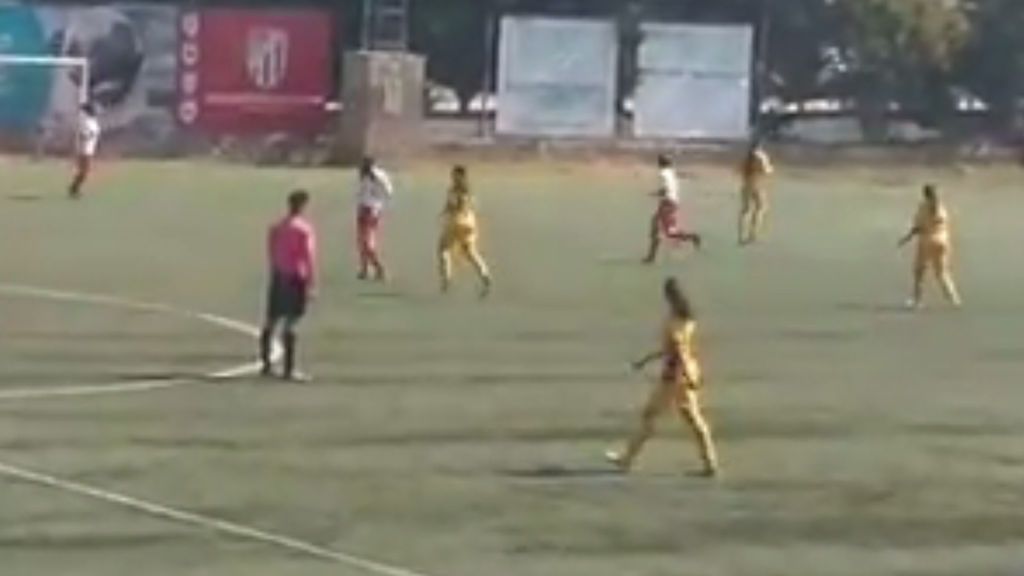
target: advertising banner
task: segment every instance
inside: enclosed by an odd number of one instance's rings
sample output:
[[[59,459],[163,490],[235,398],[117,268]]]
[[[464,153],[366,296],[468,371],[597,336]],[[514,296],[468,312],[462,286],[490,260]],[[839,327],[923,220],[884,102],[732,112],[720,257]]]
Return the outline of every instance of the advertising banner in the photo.
[[[102,110],[103,123],[111,135],[139,130],[151,135],[163,134],[174,130],[175,63],[177,50],[176,9],[168,6],[115,4],[95,7],[20,5],[0,5],[0,54],[23,56],[50,56],[84,58],[89,62],[89,94]],[[0,130],[7,133],[66,129],[74,125],[80,93],[81,70],[49,65],[0,63]]]
[[[750,26],[660,24],[650,23],[643,26],[644,37],[639,54],[640,76],[636,94],[635,133],[644,137],[715,139],[744,139],[747,135],[749,127],[753,49],[753,32]]]
[[[178,90],[178,119],[184,126],[212,133],[316,132],[322,129],[327,117],[326,105],[332,91],[333,69],[334,21],[331,14],[317,10],[203,9],[182,11],[179,24],[180,44]]]
[[[497,129],[499,133],[532,136],[612,136],[614,132],[615,93],[618,44],[616,29],[612,22],[578,19],[509,16],[502,18],[499,56]]]

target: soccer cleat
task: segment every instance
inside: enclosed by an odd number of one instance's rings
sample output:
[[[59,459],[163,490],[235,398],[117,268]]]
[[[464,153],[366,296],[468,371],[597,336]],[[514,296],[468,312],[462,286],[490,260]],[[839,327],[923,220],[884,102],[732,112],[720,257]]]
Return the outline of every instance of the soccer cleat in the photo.
[[[311,383],[313,380],[312,376],[301,372],[296,371],[289,374],[284,374],[281,379],[288,382],[297,383]]]
[[[908,299],[904,305],[907,310],[915,311],[920,309],[924,307],[921,302],[915,299]]]
[[[702,469],[688,474],[693,477],[702,478],[712,479],[718,477],[719,473],[718,469],[714,467],[706,467]]]
[[[490,295],[492,287],[492,281],[490,277],[482,277],[481,284],[479,296],[482,299],[486,299]]]
[[[696,233],[692,235],[692,241],[695,248],[697,251],[702,250],[703,240],[701,235]]]
[[[607,450],[604,455],[606,460],[607,461],[614,466],[621,472],[626,473],[630,471],[631,463],[624,454],[614,450]]]

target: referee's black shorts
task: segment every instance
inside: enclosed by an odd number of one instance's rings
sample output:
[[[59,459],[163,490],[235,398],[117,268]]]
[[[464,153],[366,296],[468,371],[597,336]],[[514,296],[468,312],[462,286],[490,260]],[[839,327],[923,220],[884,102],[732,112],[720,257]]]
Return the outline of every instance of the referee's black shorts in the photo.
[[[298,320],[305,314],[308,301],[308,282],[298,276],[276,273],[272,273],[267,299],[267,318],[271,320],[287,319],[292,320]]]

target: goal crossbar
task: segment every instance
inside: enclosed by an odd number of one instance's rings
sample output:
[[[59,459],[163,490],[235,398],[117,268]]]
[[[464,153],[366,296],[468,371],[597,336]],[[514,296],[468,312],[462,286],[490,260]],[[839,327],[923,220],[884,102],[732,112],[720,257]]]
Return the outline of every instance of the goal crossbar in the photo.
[[[89,100],[90,67],[88,59],[81,57],[54,56],[8,54],[0,54],[0,66],[6,64],[26,66],[40,66],[77,67],[82,69],[82,76],[78,87],[79,97],[79,103],[83,104]]]

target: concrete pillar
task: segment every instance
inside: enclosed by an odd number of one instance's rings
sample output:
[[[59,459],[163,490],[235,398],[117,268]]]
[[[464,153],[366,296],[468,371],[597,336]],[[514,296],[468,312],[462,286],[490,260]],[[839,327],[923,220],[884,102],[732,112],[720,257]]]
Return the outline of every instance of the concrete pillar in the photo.
[[[424,105],[425,59],[419,55],[401,52],[352,51],[345,54],[344,60],[340,133],[340,151],[343,162],[354,162],[366,154],[385,158],[411,155],[418,151],[423,143],[422,130]]]

